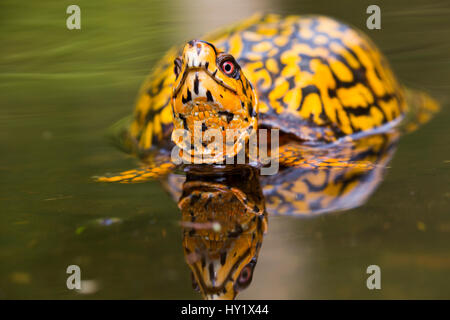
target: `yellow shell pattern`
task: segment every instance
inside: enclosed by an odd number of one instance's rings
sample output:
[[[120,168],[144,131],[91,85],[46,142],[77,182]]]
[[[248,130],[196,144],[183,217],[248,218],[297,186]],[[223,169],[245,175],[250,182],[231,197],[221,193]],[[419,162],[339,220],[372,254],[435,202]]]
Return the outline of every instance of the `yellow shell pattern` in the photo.
[[[330,142],[344,136],[374,129],[401,117],[406,110],[403,88],[397,82],[386,60],[373,43],[361,32],[349,26],[330,18],[319,16],[299,16],[257,15],[232,27],[207,36],[203,39],[213,43],[218,49],[234,56],[247,78],[253,84],[259,103],[259,125],[274,127],[295,135],[302,140],[316,142]],[[175,75],[173,69],[173,62],[180,50],[174,47],[163,57],[142,87],[139,94],[133,121],[129,133],[140,150],[148,150],[153,146],[166,146],[170,141],[173,117],[170,103]]]

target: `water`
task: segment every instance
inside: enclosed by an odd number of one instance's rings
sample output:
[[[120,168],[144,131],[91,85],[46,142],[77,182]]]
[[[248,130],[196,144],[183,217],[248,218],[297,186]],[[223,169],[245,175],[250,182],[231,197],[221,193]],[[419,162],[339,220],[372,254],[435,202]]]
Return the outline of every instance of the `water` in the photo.
[[[104,298],[177,299],[202,298],[192,289],[189,269],[184,259],[182,244],[181,214],[176,204],[157,182],[133,185],[99,184],[92,181],[90,176],[134,168],[137,162],[110,145],[104,136],[106,129],[117,120],[131,112],[138,87],[154,62],[173,44],[196,37],[214,27],[238,20],[258,10],[281,13],[318,13],[330,15],[351,23],[367,32],[387,55],[399,79],[406,85],[426,90],[442,102],[442,111],[432,121],[416,131],[402,137],[382,183],[364,205],[347,211],[306,219],[269,215],[268,226],[252,282],[238,298],[294,298],[448,298],[450,294],[449,270],[450,210],[449,168],[450,164],[449,135],[450,44],[449,5],[443,1],[381,1],[382,29],[374,32],[365,29],[367,1],[350,2],[316,1],[251,1],[244,4],[235,1],[214,5],[207,1],[188,1],[163,1],[93,2],[77,1],[82,10],[82,31],[70,31],[65,28],[66,4],[47,1],[27,4],[3,0],[0,11],[0,147],[0,298]],[[90,280],[84,292],[77,293],[66,288],[66,267],[73,264],[81,266],[83,280]],[[382,291],[369,291],[366,287],[366,268],[373,263],[382,268]]]

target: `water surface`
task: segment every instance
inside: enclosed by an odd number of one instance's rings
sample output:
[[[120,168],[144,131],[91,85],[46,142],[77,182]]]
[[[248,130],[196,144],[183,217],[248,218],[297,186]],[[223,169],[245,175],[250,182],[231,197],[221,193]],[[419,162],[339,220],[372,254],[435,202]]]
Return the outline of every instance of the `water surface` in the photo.
[[[210,29],[251,15],[255,10],[280,13],[318,13],[330,15],[350,23],[367,32],[387,55],[400,81],[409,86],[426,90],[442,102],[442,111],[432,121],[416,131],[402,137],[383,181],[367,202],[358,208],[309,219],[269,216],[269,228],[262,247],[252,283],[239,297],[244,298],[306,299],[327,298],[448,298],[450,294],[450,137],[449,133],[450,51],[450,7],[446,1],[381,1],[382,30],[370,31],[365,28],[367,1],[249,1],[231,1],[213,4],[209,1],[76,1],[82,10],[82,31],[70,31],[65,28],[65,8],[72,3],[43,1],[37,3],[6,0],[0,6],[0,179],[0,298],[68,298],[198,299],[202,297],[192,290],[189,269],[185,263],[181,242],[180,213],[175,203],[157,182],[133,185],[103,184],[93,183],[90,176],[134,168],[137,162],[108,143],[103,134],[112,123],[131,112],[138,88],[153,64],[172,45],[199,36]],[[91,291],[80,294],[66,289],[66,267],[72,264],[80,265],[83,279],[92,281]],[[382,291],[369,291],[366,287],[366,267],[373,263],[382,268]]]

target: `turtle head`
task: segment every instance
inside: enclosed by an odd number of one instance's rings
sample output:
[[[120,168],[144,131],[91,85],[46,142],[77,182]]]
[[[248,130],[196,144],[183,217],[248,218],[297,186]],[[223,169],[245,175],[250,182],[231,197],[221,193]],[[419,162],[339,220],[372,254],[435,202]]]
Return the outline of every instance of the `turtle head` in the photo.
[[[192,160],[193,157],[199,161],[195,163],[215,163],[223,161],[227,157],[233,157],[242,150],[251,135],[256,133],[257,125],[257,99],[253,88],[233,56],[227,53],[219,51],[213,44],[199,40],[192,40],[185,45],[181,55],[174,62],[174,71],[176,79],[173,85],[172,100],[174,131],[172,139],[181,150],[182,158]],[[177,129],[182,129],[183,135],[175,134]]]

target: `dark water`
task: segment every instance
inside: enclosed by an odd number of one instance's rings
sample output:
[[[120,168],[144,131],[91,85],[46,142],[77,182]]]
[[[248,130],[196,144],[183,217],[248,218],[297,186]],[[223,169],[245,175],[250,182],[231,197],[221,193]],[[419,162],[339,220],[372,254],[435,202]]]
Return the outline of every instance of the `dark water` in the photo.
[[[382,30],[370,31],[365,28],[367,1],[255,1],[251,2],[231,1],[214,4],[208,1],[129,1],[125,2],[77,1],[82,11],[82,31],[70,31],[65,28],[66,8],[71,2],[20,2],[6,0],[0,4],[0,288],[0,298],[112,298],[167,299],[202,298],[192,290],[189,269],[185,263],[181,242],[180,213],[175,203],[157,182],[133,185],[101,184],[92,182],[90,176],[136,167],[136,160],[127,157],[108,143],[104,136],[105,131],[112,123],[131,112],[138,87],[154,62],[172,45],[198,36],[214,27],[251,15],[255,11],[286,13],[318,13],[330,15],[351,23],[369,34],[387,55],[399,79],[406,85],[426,90],[442,102],[442,111],[432,121],[413,133],[403,136],[383,182],[365,204],[355,209],[309,219],[269,216],[269,226],[250,287],[240,294],[239,298],[448,298],[450,294],[450,148],[449,122],[450,60],[450,7],[446,1],[381,1]],[[83,280],[92,280],[83,295],[66,289],[66,267],[73,264],[81,266]],[[370,292],[366,287],[366,267],[372,264],[380,265],[382,272],[382,290]]]

